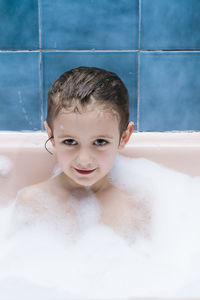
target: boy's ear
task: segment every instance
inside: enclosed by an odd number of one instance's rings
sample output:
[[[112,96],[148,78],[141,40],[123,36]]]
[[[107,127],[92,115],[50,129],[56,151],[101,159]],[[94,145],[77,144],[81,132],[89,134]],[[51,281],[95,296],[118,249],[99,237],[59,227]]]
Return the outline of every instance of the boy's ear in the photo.
[[[44,126],[49,137],[53,136],[52,135],[52,132],[46,120],[44,122]]]
[[[123,149],[128,142],[132,133],[134,129],[134,124],[133,122],[129,122],[129,123],[126,130],[123,133],[120,141],[119,150]]]
[[[46,120],[45,119],[44,123],[43,123],[47,133],[49,137],[49,138],[53,136],[52,130],[51,129],[48,124]],[[50,139],[53,146],[55,146],[54,139],[52,139],[54,138]]]

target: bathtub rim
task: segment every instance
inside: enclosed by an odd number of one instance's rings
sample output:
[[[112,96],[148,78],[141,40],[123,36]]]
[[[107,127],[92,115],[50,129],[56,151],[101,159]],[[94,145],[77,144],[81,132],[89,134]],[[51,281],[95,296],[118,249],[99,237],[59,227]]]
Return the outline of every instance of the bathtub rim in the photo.
[[[135,131],[131,136],[128,142],[125,147],[125,148],[141,146],[152,147],[152,146],[159,147],[172,147],[176,146],[181,147],[200,147],[200,131],[185,131],[155,132],[139,132]],[[13,144],[20,144],[21,147],[32,146],[34,147],[43,145],[48,138],[47,132],[43,131],[0,131],[0,135],[1,147],[10,146]],[[47,147],[52,147],[50,142]]]

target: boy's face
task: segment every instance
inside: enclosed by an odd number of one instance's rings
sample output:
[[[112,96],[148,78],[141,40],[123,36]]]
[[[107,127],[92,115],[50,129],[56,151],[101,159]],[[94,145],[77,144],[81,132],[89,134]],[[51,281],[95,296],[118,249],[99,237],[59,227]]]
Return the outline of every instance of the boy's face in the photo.
[[[73,188],[89,186],[95,190],[97,189],[108,180],[108,174],[113,166],[118,150],[123,148],[128,141],[133,129],[133,122],[130,122],[127,130],[123,135],[119,146],[119,121],[117,117],[110,112],[104,112],[97,109],[92,110],[86,110],[80,114],[78,113],[64,111],[60,112],[54,121],[54,139],[52,143],[55,149],[58,163],[64,173],[64,175]],[[76,170],[83,170],[87,171],[94,170],[93,172],[85,174],[79,172]],[[45,126],[49,135],[53,134],[52,133],[46,122]]]

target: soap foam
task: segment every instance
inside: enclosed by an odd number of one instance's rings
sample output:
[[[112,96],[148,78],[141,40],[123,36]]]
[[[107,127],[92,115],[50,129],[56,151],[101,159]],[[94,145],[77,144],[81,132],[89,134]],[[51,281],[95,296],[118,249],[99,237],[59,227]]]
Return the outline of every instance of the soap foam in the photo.
[[[4,176],[3,177],[8,175],[12,169],[13,166],[11,161],[8,157],[4,155],[0,155],[0,176]]]
[[[128,239],[118,234],[111,228],[100,223],[100,207],[97,199],[88,188],[84,194],[77,190],[68,201],[67,207],[73,212],[73,216],[66,216],[57,210],[50,195],[38,193],[38,200],[44,202],[44,207],[48,207],[42,216],[38,216],[30,209],[19,207],[17,200],[0,210],[0,240],[1,244],[0,265],[0,298],[6,300],[19,298],[23,300],[36,298],[40,300],[49,299],[124,299],[132,297],[200,297],[200,286],[199,282],[200,274],[200,221],[199,217],[200,201],[200,178],[193,178],[184,174],[169,169],[143,158],[129,158],[118,155],[114,166],[110,173],[110,180],[120,189],[131,192],[138,203],[143,201],[151,206],[152,220],[150,227],[150,237],[146,238],[138,233],[137,235],[133,232],[134,239]]]

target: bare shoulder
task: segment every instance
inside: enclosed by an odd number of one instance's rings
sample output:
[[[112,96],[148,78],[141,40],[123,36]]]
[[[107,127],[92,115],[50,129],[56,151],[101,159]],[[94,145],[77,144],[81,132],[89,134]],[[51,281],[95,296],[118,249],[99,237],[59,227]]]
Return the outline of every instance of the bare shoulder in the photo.
[[[17,194],[17,198],[20,200],[33,199],[37,198],[40,193],[40,195],[45,194],[49,194],[54,195],[56,190],[56,182],[55,178],[51,178],[47,180],[39,183],[28,186],[25,187],[19,190]]]
[[[143,214],[143,218],[145,215],[145,218],[149,218],[151,203],[148,199],[144,198],[139,198],[138,200],[138,195],[134,194],[133,192],[129,192],[124,190],[119,189],[118,187],[114,187],[113,191],[113,195],[115,195],[115,201],[119,203],[120,205],[118,206],[120,211],[124,206],[124,209],[127,209],[133,212],[134,212],[135,216],[137,215],[141,217]]]
[[[21,205],[25,206],[29,206],[36,210],[41,210],[47,202],[50,202],[56,195],[56,187],[54,183],[54,180],[49,179],[47,180],[39,183],[24,187],[18,191],[16,198],[18,204]]]
[[[129,230],[135,231],[136,230],[142,232],[146,235],[148,231],[150,220],[150,213],[149,209],[145,204],[138,200],[134,194],[125,190],[120,189],[120,188],[115,186],[111,186],[105,193],[100,195],[100,201],[102,209],[102,214],[101,216],[103,223],[115,228],[117,232]]]
[[[129,193],[113,185],[110,185],[107,189],[102,191],[103,192],[98,193],[97,198],[99,199],[102,211],[102,215],[103,213],[111,219],[115,217],[113,216],[119,215],[128,210],[130,211],[133,207],[133,201],[131,201],[131,200],[133,196]]]
[[[18,205],[29,206],[35,209],[38,207],[38,194],[44,192],[44,187],[45,187],[44,183],[38,183],[40,184],[36,184],[29,186],[27,186],[23,188],[18,191],[16,197],[17,203]]]
[[[131,202],[129,200],[134,197],[133,196],[131,193],[121,189],[114,185],[110,185],[108,189],[105,190],[105,192],[103,192],[101,196],[102,200],[107,203],[110,202],[118,202],[118,205],[121,201],[123,204]]]
[[[30,186],[25,187],[18,191],[16,199],[18,204],[21,205],[28,207],[29,206],[33,208],[35,210],[40,212],[47,209],[49,207],[56,209],[65,205],[68,199],[68,196],[66,192],[62,190],[57,181],[56,178],[51,178],[47,180]]]

